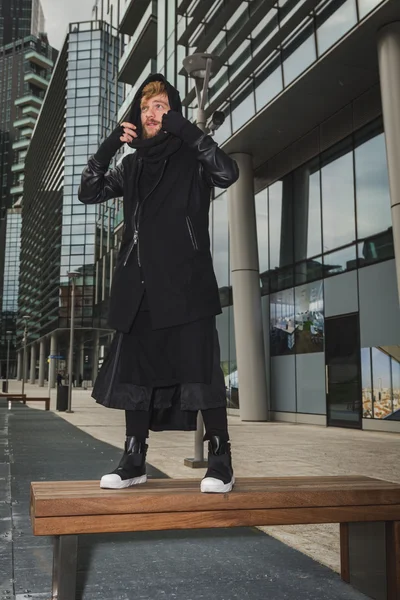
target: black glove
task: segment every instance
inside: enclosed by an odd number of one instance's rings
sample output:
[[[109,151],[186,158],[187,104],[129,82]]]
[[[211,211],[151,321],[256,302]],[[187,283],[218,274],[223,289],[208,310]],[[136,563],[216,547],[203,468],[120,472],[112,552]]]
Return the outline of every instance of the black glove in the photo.
[[[122,147],[123,143],[119,138],[124,135],[124,129],[122,126],[118,125],[114,130],[108,137],[100,146],[94,156],[97,161],[103,165],[107,165],[108,166],[116,152]]]
[[[189,121],[180,113],[171,109],[169,112],[164,114],[162,120],[162,130],[171,133],[185,142],[189,144],[193,143],[199,139],[204,134],[198,127]]]

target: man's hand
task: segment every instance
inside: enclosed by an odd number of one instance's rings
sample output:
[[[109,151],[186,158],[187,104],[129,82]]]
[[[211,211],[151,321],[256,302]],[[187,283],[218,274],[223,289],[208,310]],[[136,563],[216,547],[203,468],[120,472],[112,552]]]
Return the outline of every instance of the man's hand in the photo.
[[[120,137],[120,141],[124,143],[129,143],[133,141],[133,139],[138,137],[136,131],[136,126],[132,124],[127,122],[124,122],[120,125],[123,129],[123,133]]]
[[[181,137],[182,129],[187,125],[188,121],[182,114],[173,110],[171,110],[164,114],[162,120],[162,124],[161,128],[165,131],[171,133],[177,137]]]
[[[115,154],[121,148],[123,144],[132,142],[135,137],[137,139],[136,126],[130,123],[125,122],[117,126],[104,142],[103,142],[94,156],[98,161],[105,165],[108,165]]]

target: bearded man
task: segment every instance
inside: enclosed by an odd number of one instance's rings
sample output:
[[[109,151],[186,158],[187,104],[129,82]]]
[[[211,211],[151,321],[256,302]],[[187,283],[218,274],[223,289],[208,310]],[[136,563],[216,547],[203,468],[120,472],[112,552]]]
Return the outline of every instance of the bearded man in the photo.
[[[209,221],[210,196],[213,187],[227,188],[238,179],[238,165],[221,150],[211,138],[183,117],[179,92],[158,73],[147,78],[135,96],[127,122],[117,127],[90,159],[82,175],[79,198],[85,204],[99,203],[123,196],[124,224],[122,241],[112,282],[108,322],[116,333],[93,389],[93,396],[97,402],[107,407],[125,410],[126,424],[125,450],[117,469],[101,478],[100,486],[104,488],[119,489],[146,482],[146,455],[149,430],[195,430],[198,410],[202,413],[208,445],[208,468],[200,487],[202,492],[227,493],[234,484],[227,420],[225,381],[220,365],[220,351],[215,318],[222,311],[210,252]],[[125,142],[137,151],[126,155],[116,168],[108,170],[112,158]]]

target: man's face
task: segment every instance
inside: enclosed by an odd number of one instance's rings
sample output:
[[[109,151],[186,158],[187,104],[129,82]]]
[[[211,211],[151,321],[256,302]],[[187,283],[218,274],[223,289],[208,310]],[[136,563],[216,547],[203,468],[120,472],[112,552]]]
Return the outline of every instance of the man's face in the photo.
[[[170,109],[168,98],[167,94],[158,94],[160,95],[154,96],[150,99],[142,99],[141,108],[141,120],[143,132],[143,138],[151,138],[158,134],[161,129],[161,125],[163,114],[167,113]]]

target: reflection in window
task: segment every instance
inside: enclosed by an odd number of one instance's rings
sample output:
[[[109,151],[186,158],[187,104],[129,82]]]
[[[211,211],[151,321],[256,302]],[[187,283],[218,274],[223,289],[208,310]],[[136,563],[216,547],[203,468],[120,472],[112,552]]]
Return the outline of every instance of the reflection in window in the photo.
[[[362,387],[362,393],[363,415],[364,418],[373,418],[372,384],[371,356],[370,348],[361,348],[361,365]]]
[[[321,254],[321,203],[320,180],[320,172],[316,169],[318,165],[314,162],[306,165],[294,171],[293,182],[294,226],[295,248],[295,261],[301,261],[307,258]]]
[[[322,257],[312,259],[299,263],[295,264],[295,285],[312,281],[322,278],[323,274]]]
[[[226,193],[224,193],[212,202],[213,214],[213,258],[214,268],[219,288],[229,286],[229,244],[228,223],[227,204]]]
[[[322,158],[324,165],[321,172],[322,194],[323,236],[323,250],[327,251],[355,241],[355,213],[354,190],[353,159],[353,154],[349,146],[349,141],[344,144],[334,148],[336,155],[331,156],[332,151],[325,153]],[[348,151],[345,155],[340,155],[345,151]]]
[[[269,187],[269,228],[270,250],[270,270],[280,267],[281,228],[282,214],[282,190],[283,186],[282,181],[278,181]]]
[[[360,19],[361,19],[380,4],[381,4],[383,0],[358,0],[359,12]]]
[[[283,66],[285,86],[290,84],[295,79],[308,67],[316,60],[316,51],[313,33],[313,23],[311,22],[298,33],[295,36],[284,48],[283,53]]]
[[[239,96],[236,100],[232,102],[232,111],[231,115],[233,132],[237,131],[243,125],[255,114],[255,109],[253,88],[252,84],[247,87],[245,91],[239,95]]]
[[[379,348],[372,348],[372,362],[373,384],[373,414],[374,418],[385,418],[393,412],[392,403],[391,377],[390,370],[390,357]]]
[[[357,23],[357,17],[356,4],[355,0],[333,0],[318,14],[317,21],[318,25],[317,32],[317,38],[319,55],[321,55],[335,43]]]
[[[356,197],[357,201],[357,238],[364,238],[387,231],[392,225],[391,217],[389,185],[384,135],[383,133],[355,148]]]
[[[396,357],[392,356],[391,360],[392,376],[392,386],[393,408],[393,412],[399,421],[400,419],[400,349],[397,345],[397,350]]]
[[[322,352],[324,345],[324,319],[323,296],[323,283],[321,280],[295,288],[295,348],[296,354]]]
[[[260,110],[265,106],[276,96],[282,91],[283,87],[281,64],[280,54],[277,54],[267,65],[260,74],[256,76],[255,83],[256,87],[255,91],[256,105],[256,111]]]
[[[324,256],[324,272],[325,276],[330,276],[339,274],[349,270],[355,269],[357,267],[356,252],[356,245],[351,246],[335,252],[329,253]]]
[[[293,289],[288,289],[270,296],[270,347],[272,356],[292,354],[294,352],[295,338],[295,318],[294,295]]]
[[[269,259],[268,254],[268,199],[267,190],[264,190],[256,195],[255,198],[256,219],[258,243],[259,267],[260,273],[268,271]]]

